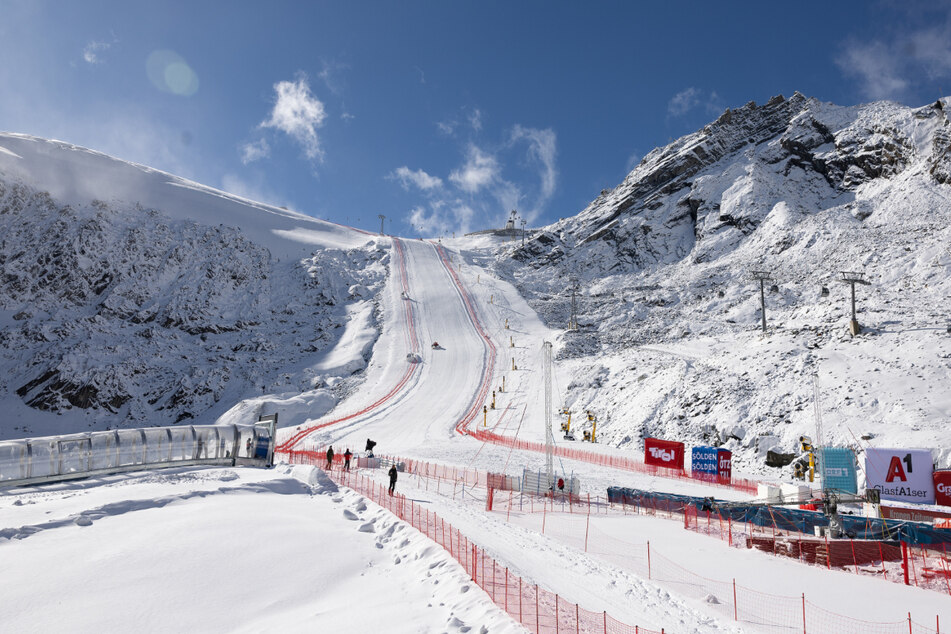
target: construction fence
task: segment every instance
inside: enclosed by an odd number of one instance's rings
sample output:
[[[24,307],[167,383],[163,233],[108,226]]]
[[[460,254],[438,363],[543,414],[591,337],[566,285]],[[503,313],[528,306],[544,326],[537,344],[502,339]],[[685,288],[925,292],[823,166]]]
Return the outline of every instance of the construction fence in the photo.
[[[328,474],[335,482],[359,492],[412,526],[444,548],[465,570],[476,584],[485,591],[497,606],[530,631],[538,633],[617,634],[664,634],[664,630],[657,631],[629,625],[616,620],[605,612],[592,612],[516,575],[489,555],[485,550],[438,515],[400,494],[389,495],[385,486],[360,472],[344,470],[335,458]],[[321,451],[295,451],[280,454],[291,463],[326,467],[326,457]]]

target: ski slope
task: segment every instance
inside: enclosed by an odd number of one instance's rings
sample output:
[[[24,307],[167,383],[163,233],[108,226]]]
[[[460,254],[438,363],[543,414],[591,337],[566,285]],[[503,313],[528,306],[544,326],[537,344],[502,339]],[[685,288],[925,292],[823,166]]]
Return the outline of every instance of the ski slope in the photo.
[[[14,631],[133,629],[140,631],[309,631],[346,627],[356,631],[429,632],[514,632],[522,629],[490,601],[443,550],[355,492],[334,486],[319,469],[283,464],[268,472],[248,469],[183,469],[101,478],[71,484],[0,492],[0,558],[3,562],[4,627]],[[280,430],[279,440],[286,449],[324,446],[361,451],[368,436],[378,442],[377,452],[513,474],[544,467],[544,455],[479,442],[456,431],[459,424],[486,425],[502,433],[534,441],[544,440],[542,342],[556,340],[512,286],[488,275],[464,240],[451,245],[392,238],[390,275],[381,299],[382,326],[360,386],[330,412]],[[670,632],[747,632],[776,631],[730,620],[716,595],[698,597],[645,578],[614,545],[640,546],[649,541],[654,552],[686,570],[776,596],[809,596],[809,602],[833,613],[880,623],[901,623],[910,611],[918,622],[951,621],[951,598],[843,572],[817,569],[755,551],[737,550],[657,517],[613,517],[593,522],[595,543],[584,553],[568,528],[552,529],[578,520],[551,517],[548,531],[542,535],[536,517],[507,518],[487,514],[479,494],[451,495],[405,475],[398,488],[456,525],[512,570],[588,610],[605,611],[625,623]],[[583,491],[596,495],[613,485],[723,497],[742,497],[736,492],[558,459],[556,470],[581,477]],[[484,420],[480,410],[505,377],[505,388]],[[269,395],[266,401],[280,413],[284,397],[291,408],[299,406],[294,396]],[[565,370],[555,364],[555,398],[566,384]],[[624,453],[613,448],[594,446],[589,450]]]

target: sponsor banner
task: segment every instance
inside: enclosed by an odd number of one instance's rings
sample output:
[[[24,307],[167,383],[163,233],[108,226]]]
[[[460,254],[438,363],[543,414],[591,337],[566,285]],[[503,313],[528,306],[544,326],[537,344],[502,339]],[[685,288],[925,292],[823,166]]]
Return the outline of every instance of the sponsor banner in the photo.
[[[692,457],[691,468],[693,473],[701,473],[715,475],[718,471],[718,457],[717,448],[700,446],[692,448]]]
[[[731,461],[732,455],[730,451],[722,448],[700,446],[692,448],[692,454],[691,471],[693,476],[702,479],[722,482],[731,480],[732,472]]]
[[[725,481],[729,482],[732,478],[732,454],[729,450],[723,449],[718,449],[718,475],[721,482]]]
[[[933,462],[930,450],[910,449],[893,449],[867,448],[866,453],[866,487],[880,490],[881,499],[922,504],[935,504],[935,485],[933,477]]]
[[[645,464],[676,469],[683,470],[684,466],[684,460],[685,448],[683,443],[652,438],[645,438]]]
[[[823,483],[823,489],[829,489],[854,494],[858,492],[855,454],[851,449],[835,447],[823,447],[819,450],[819,459],[822,472],[820,476]]]
[[[880,508],[882,517],[886,519],[891,519],[931,523],[944,519],[951,519],[951,513],[930,510],[921,508],[919,509],[913,508],[882,505]]]
[[[943,506],[951,506],[951,470],[940,470],[934,472],[933,477],[935,487],[936,499],[936,503]]]

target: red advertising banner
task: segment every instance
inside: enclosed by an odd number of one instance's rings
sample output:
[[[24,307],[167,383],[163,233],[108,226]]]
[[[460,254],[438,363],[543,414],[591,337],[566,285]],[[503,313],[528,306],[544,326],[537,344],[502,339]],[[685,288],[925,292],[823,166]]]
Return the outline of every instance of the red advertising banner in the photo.
[[[720,482],[730,482],[732,475],[732,454],[729,450],[723,449],[717,449],[718,459],[718,474]]]
[[[944,506],[951,506],[951,470],[934,471],[933,475],[936,495],[936,504]]]
[[[645,464],[662,467],[684,470],[684,460],[685,448],[683,443],[652,438],[645,438]]]

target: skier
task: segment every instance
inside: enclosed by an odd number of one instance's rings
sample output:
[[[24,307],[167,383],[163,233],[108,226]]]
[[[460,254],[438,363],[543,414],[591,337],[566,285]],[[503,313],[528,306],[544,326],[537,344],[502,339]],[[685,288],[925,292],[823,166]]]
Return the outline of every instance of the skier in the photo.
[[[391,496],[394,494],[398,473],[397,469],[395,464],[393,464],[388,472],[390,482],[388,492]]]
[[[326,469],[329,470],[331,469],[334,455],[333,447],[330,446],[327,451],[326,456],[327,462]]]
[[[350,463],[352,455],[352,452],[347,448],[344,455],[345,460],[344,464],[344,468],[346,471],[350,471]]]

